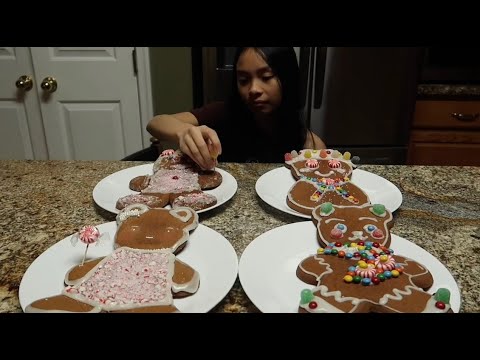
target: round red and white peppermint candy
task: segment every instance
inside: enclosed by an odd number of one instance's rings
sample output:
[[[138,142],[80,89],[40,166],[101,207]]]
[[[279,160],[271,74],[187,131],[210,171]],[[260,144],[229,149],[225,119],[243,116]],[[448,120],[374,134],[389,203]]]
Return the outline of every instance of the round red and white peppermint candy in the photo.
[[[161,155],[162,157],[169,156],[173,154],[174,154],[175,151],[172,149],[168,149],[163,151],[162,151]]]
[[[330,168],[340,168],[341,166],[341,165],[340,161],[335,159],[332,159],[328,161],[328,164]]]
[[[84,243],[87,244],[91,244],[97,241],[100,235],[100,234],[99,230],[94,226],[89,225],[82,227],[79,232],[78,238]]]
[[[318,160],[314,159],[308,159],[305,164],[306,164],[307,167],[311,169],[315,169],[319,167],[319,165]]]

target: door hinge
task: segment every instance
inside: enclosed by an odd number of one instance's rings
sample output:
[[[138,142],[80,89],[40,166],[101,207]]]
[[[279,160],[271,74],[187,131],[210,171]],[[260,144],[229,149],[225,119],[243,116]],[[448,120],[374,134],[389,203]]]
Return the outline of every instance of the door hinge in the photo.
[[[132,51],[132,57],[133,67],[134,75],[137,76],[138,72],[137,61],[136,50],[135,47]]]

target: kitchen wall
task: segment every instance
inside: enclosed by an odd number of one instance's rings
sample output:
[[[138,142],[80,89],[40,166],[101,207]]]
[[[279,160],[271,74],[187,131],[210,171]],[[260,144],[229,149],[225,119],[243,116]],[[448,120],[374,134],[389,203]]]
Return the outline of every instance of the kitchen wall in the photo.
[[[149,47],[150,57],[153,105],[154,114],[173,113],[187,111],[192,108],[193,104],[191,52],[191,47]]]
[[[186,111],[190,110],[193,106],[192,64],[191,63],[191,47],[149,47],[150,59],[152,90],[152,98],[154,115],[174,113]],[[160,150],[177,147],[173,144],[162,141],[160,144]]]

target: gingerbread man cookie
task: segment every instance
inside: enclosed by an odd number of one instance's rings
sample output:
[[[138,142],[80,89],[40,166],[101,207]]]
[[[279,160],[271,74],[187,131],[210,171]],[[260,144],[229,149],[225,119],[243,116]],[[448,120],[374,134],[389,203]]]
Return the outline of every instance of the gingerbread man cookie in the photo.
[[[222,176],[217,170],[203,170],[186,155],[179,150],[165,150],[154,163],[152,175],[137,176],[130,181],[129,189],[142,192],[140,194],[130,195],[118,199],[116,207],[119,211],[127,205],[137,203],[147,204],[151,207],[161,208],[168,204],[174,206],[173,202],[181,195],[186,199],[180,203],[188,204],[197,211],[216,205],[217,199],[211,194],[203,196],[197,195],[201,192],[218,187],[222,182]],[[177,200],[175,206],[179,206],[179,201]],[[151,198],[156,196],[158,199]],[[190,196],[187,194],[195,194]]]
[[[60,295],[40,299],[27,306],[26,312],[178,312],[171,299],[193,295],[198,290],[200,279],[198,272],[187,264],[177,259],[175,254],[182,250],[189,237],[189,232],[198,226],[198,216],[193,209],[185,207],[170,210],[164,209],[151,209],[142,203],[128,206],[117,215],[117,230],[114,241],[114,251],[109,256],[92,260],[73,267],[67,273],[64,280],[66,286]],[[83,234],[79,239],[88,245],[101,234],[96,230]],[[86,229],[95,228],[87,225]]]
[[[354,165],[350,160],[350,155],[348,152],[343,155],[336,150],[327,149],[321,150],[304,149],[298,153],[295,151],[285,154],[285,166],[290,169],[293,177],[297,180],[287,193],[287,205],[291,208],[303,214],[310,215],[314,207],[324,202],[329,202],[340,205],[358,205],[369,203],[369,199],[366,193],[356,185],[349,181],[353,171]]]

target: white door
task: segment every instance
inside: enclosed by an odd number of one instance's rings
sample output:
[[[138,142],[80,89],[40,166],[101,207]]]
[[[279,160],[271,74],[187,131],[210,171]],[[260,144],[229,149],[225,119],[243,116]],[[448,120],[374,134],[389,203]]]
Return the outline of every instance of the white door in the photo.
[[[0,159],[47,159],[48,157],[42,121],[35,84],[35,80],[31,60],[30,50],[26,47],[0,47]],[[19,89],[16,84],[21,76],[29,76],[31,89],[28,82],[19,83]]]
[[[35,85],[39,95],[49,159],[118,160],[129,154],[142,149],[142,133],[137,82],[132,53],[133,47],[90,48],[86,47],[31,47],[33,64],[37,81]],[[56,83],[56,90],[53,81],[42,87],[42,83],[50,76]]]

